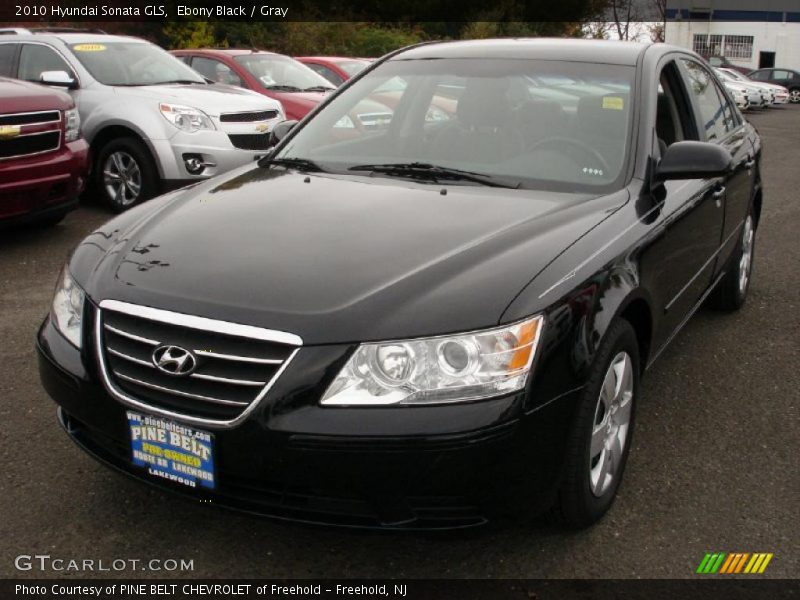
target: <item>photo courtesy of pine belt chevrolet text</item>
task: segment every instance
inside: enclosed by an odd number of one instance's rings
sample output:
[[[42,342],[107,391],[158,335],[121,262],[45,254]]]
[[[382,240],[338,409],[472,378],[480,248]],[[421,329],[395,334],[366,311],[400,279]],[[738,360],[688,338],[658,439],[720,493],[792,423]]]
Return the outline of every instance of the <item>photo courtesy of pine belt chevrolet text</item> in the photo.
[[[675,46],[567,39],[511,39],[419,44],[368,64],[299,122],[285,119],[275,99],[243,90],[254,113],[270,119],[269,147],[236,168],[134,206],[84,238],[59,274],[51,310],[36,337],[42,384],[58,405],[58,420],[69,437],[94,458],[145,483],[216,504],[281,519],[351,527],[397,529],[462,528],[550,512],[568,528],[588,527],[608,512],[622,484],[646,371],[701,305],[734,312],[746,302],[762,205],[761,141],[718,76],[698,55]],[[240,160],[234,148],[218,151],[239,126],[225,119],[224,95],[178,60],[119,39],[84,38],[59,41],[56,49],[87,90],[75,100],[88,134],[92,123],[81,107],[106,103],[107,94],[142,111],[141,121],[190,128],[159,144],[159,166],[152,177],[192,178],[186,153],[217,163]],[[177,70],[158,76],[143,66],[147,87],[128,87],[108,59],[123,46],[153,66]],[[208,117],[180,107],[188,95],[208,98]],[[116,153],[137,159],[136,147],[117,144],[94,158],[101,163]],[[108,195],[124,205],[131,187]],[[94,172],[102,188],[120,183]]]

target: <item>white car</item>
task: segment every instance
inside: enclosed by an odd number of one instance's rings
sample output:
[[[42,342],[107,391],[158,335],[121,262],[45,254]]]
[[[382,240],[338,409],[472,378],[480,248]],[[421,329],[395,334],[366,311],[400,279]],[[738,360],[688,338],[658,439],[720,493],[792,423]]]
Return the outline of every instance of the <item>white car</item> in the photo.
[[[730,85],[744,87],[748,92],[753,92],[758,95],[758,101],[750,103],[755,107],[766,108],[773,104],[774,100],[773,90],[759,82],[747,81],[743,81],[736,78],[730,74],[730,70],[717,68],[714,70],[726,86]]]
[[[738,82],[748,84],[753,84],[771,91],[773,99],[771,105],[785,104],[789,102],[790,96],[789,90],[783,86],[754,80],[739,72],[732,69],[724,68],[720,68],[716,70],[727,74]]]
[[[728,80],[721,78],[722,83],[732,96],[738,108],[743,111],[756,107],[760,107],[764,106],[764,100],[759,90],[753,87],[747,86]]]
[[[0,51],[19,57],[6,74],[20,79],[67,88],[80,114],[82,134],[89,143],[93,160],[90,184],[114,211],[120,212],[164,191],[206,179],[252,162],[269,151],[270,133],[275,124],[285,119],[283,107],[278,101],[249,90],[209,82],[187,65],[157,46],[138,38],[77,31],[65,33],[58,29],[0,30]],[[10,68],[0,61],[0,76]]]

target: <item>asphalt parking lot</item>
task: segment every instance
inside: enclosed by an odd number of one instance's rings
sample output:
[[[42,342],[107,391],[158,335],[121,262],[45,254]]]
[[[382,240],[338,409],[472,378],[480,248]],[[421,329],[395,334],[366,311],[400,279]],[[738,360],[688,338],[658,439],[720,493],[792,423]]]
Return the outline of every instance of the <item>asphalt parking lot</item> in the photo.
[[[617,503],[604,520],[590,531],[564,533],[545,521],[468,533],[430,534],[388,534],[305,527],[245,516],[169,496],[109,471],[74,446],[56,424],[55,406],[39,385],[34,348],[35,331],[48,309],[55,278],[69,251],[80,239],[112,215],[99,206],[85,205],[55,228],[0,231],[0,462],[3,472],[0,497],[0,577],[66,575],[62,573],[17,572],[13,560],[22,553],[110,561],[117,558],[181,558],[194,560],[193,577],[388,578],[691,577],[706,552],[774,552],[766,577],[797,577],[800,572],[800,522],[798,518],[800,427],[800,235],[800,106],[793,104],[748,116],[764,137],[765,198],[749,300],[742,311],[732,316],[701,310],[658,361],[645,380],[633,449]],[[94,575],[152,576],[166,573],[121,571]]]

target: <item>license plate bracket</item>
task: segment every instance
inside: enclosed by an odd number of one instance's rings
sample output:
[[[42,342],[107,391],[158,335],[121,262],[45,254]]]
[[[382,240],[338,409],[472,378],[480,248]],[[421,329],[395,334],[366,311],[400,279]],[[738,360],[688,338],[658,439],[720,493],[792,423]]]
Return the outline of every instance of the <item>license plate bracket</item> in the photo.
[[[214,437],[212,433],[193,428],[164,418],[128,411],[127,415],[131,446],[131,457],[133,465],[146,469],[149,475],[177,483],[195,489],[199,487],[213,490],[216,486],[216,478],[214,466]]]

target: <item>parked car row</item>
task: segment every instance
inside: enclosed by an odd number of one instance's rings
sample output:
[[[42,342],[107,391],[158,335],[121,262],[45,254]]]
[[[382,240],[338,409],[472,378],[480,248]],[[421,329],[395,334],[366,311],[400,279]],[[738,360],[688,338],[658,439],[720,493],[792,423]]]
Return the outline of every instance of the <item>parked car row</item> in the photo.
[[[789,100],[789,92],[785,87],[753,80],[737,71],[725,68],[715,68],[715,72],[736,101],[738,107],[742,110],[747,110],[751,108],[765,108],[781,104],[786,104]]]
[[[800,71],[794,69],[769,67],[753,70],[734,63],[725,57],[713,55],[703,57],[713,67],[727,72],[740,81],[762,83],[780,86],[788,91],[790,103],[800,103]],[[742,78],[737,77],[740,74]]]

